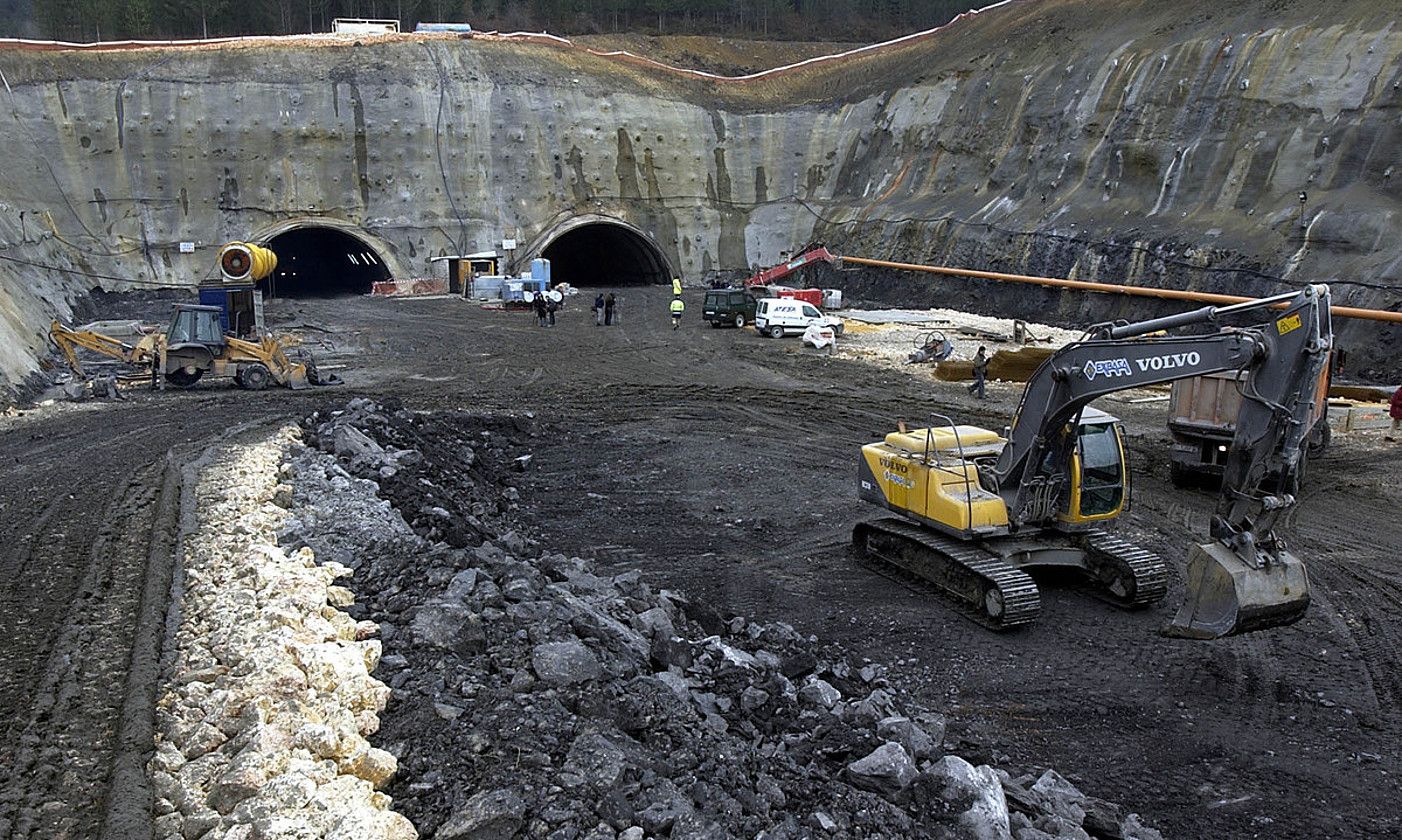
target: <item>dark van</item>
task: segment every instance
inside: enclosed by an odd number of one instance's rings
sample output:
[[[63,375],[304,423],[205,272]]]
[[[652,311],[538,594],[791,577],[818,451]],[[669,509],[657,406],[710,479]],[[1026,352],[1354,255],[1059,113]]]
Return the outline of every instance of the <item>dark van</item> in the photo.
[[[742,289],[720,289],[706,291],[703,309],[703,318],[711,323],[713,327],[732,325],[743,328],[754,321],[756,300],[750,293]]]

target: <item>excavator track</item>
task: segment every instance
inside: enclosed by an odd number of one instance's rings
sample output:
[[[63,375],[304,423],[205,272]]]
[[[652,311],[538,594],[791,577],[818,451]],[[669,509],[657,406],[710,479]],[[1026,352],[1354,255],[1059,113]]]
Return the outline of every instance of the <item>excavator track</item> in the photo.
[[[1040,596],[1035,583],[1030,576],[998,557],[975,545],[951,539],[901,519],[885,518],[857,524],[853,533],[853,546],[860,555],[880,560],[884,567],[894,569],[931,587],[959,607],[960,611],[983,626],[1000,631],[1009,630],[1035,622],[1040,610]]]
[[[1086,561],[1095,583],[1092,590],[1097,596],[1118,606],[1132,609],[1145,607],[1162,599],[1167,593],[1168,574],[1166,565],[1157,555],[1105,531],[1097,530],[1085,534],[1082,544],[1087,554]]]

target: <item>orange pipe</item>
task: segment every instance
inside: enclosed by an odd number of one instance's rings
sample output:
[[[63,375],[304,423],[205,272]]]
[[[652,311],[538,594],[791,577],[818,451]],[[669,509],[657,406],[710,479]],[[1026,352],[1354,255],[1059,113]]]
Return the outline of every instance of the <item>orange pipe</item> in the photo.
[[[1215,304],[1230,304],[1248,302],[1256,298],[1172,289],[1165,289],[1034,276],[896,262],[857,257],[841,256],[838,260],[846,264],[914,271],[951,276],[961,276],[1009,282],[1027,283],[1102,293],[1113,293]],[[1335,316],[1398,323],[1402,323],[1402,312],[1335,306],[1331,306],[1330,311]]]

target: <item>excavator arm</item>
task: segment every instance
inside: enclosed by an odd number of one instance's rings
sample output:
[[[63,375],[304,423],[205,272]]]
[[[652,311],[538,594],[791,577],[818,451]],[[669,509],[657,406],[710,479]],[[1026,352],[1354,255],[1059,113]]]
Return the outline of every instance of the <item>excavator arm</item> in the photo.
[[[1083,408],[1098,397],[1133,388],[1160,384],[1207,373],[1240,369],[1249,366],[1265,347],[1253,331],[1233,331],[1213,335],[1143,340],[1094,340],[1068,345],[1047,359],[1030,379],[1015,415],[1008,442],[994,471],[997,489],[1007,502],[1010,522],[1016,525],[1036,524],[1049,517],[1049,511],[1038,509],[1037,500],[1046,497],[1040,490],[1047,480],[1063,478],[1075,441],[1063,431],[1078,418]]]
[[[1316,285],[1291,293],[1224,307],[1211,307],[1134,324],[1107,324],[1092,329],[1092,338],[1063,348],[1048,359],[1029,380],[1013,422],[1008,443],[985,481],[1004,498],[1012,526],[1035,525],[1050,518],[1057,484],[1068,480],[1075,442],[1065,431],[1090,401],[1109,393],[1221,371],[1245,370],[1242,402],[1217,509],[1210,526],[1212,541],[1194,547],[1189,558],[1188,599],[1168,631],[1174,635],[1208,639],[1297,620],[1308,603],[1308,586],[1303,564],[1289,553],[1274,531],[1275,522],[1294,505],[1294,477],[1317,397],[1315,392],[1332,343],[1329,287]],[[1225,317],[1258,310],[1280,310],[1268,323],[1206,335],[1159,338],[1135,338],[1167,329],[1219,321]],[[1272,475],[1284,478],[1270,493],[1262,487]]]
[[[821,260],[826,262],[833,263],[837,262],[839,258],[828,251],[827,247],[819,246],[805,252],[789,261],[758,272],[744,282],[744,286],[767,285],[789,275],[807,265]]]

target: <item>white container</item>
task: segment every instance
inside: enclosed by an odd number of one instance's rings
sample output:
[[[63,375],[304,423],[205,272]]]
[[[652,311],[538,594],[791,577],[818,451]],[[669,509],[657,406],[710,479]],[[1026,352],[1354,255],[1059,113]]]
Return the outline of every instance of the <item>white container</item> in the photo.
[[[475,278],[472,282],[472,295],[478,299],[500,299],[503,291],[504,278],[492,276],[483,276]]]
[[[843,305],[843,295],[842,290],[836,289],[823,289],[823,309],[840,309]]]

